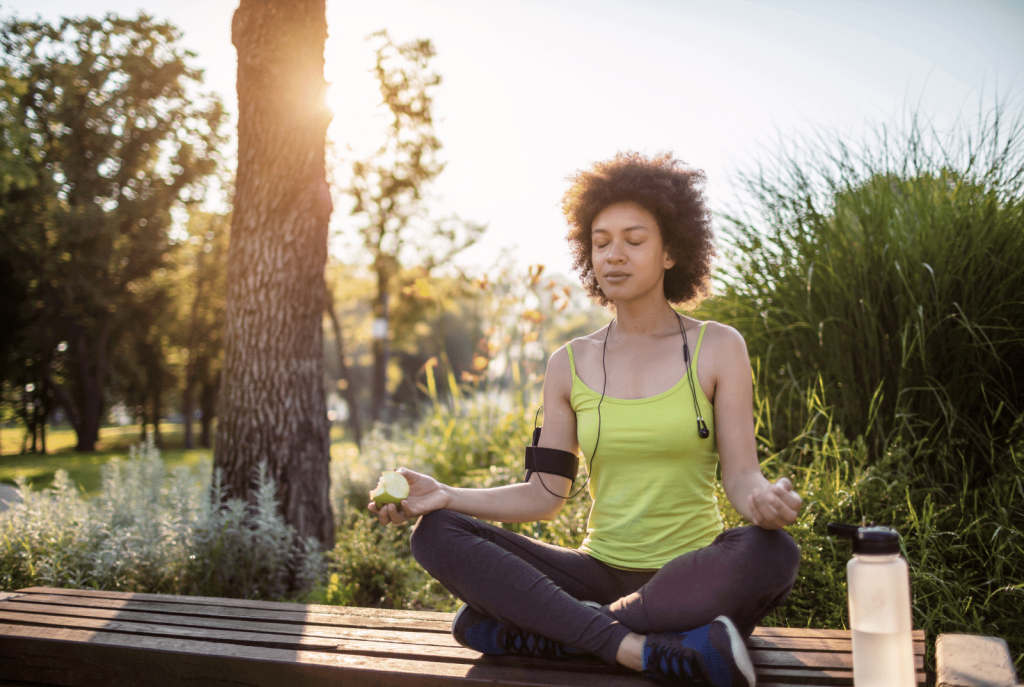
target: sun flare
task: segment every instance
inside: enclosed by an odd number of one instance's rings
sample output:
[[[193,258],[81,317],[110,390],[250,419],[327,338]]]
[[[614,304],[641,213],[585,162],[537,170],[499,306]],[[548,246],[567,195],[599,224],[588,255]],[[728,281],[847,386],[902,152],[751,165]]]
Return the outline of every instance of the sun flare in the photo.
[[[326,98],[327,104],[334,116],[328,130],[328,136],[334,147],[334,155],[339,162],[365,158],[377,149],[384,140],[386,123],[386,111],[382,104],[379,88],[370,70],[373,65],[374,55],[370,45],[364,41],[353,45],[344,45],[340,39],[328,39],[325,51],[325,77],[330,85]]]

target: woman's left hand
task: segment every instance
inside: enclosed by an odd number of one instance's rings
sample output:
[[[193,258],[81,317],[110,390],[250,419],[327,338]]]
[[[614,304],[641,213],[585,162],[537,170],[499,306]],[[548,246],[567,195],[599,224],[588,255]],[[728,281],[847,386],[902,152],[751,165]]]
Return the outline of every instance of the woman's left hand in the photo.
[[[795,522],[802,504],[802,499],[798,493],[793,490],[793,486],[788,478],[783,477],[773,483],[765,483],[765,486],[755,488],[749,495],[748,504],[753,523],[765,529],[779,529]]]

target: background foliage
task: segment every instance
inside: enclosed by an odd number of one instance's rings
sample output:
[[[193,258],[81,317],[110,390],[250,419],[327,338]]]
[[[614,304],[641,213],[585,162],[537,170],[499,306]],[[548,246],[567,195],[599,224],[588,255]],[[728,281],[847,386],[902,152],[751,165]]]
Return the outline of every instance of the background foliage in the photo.
[[[45,430],[60,403],[76,427],[118,401],[148,441],[129,459],[104,466],[100,493],[89,500],[60,472],[49,491],[21,490],[23,503],[0,515],[0,589],[42,584],[118,590],[281,598],[297,587],[318,602],[452,610],[458,603],[412,561],[407,528],[381,528],[364,508],[380,470],[406,465],[463,487],[507,484],[521,479],[521,453],[532,429],[547,357],[566,340],[598,328],[608,315],[588,307],[577,286],[535,264],[522,270],[503,262],[470,278],[442,264],[477,238],[483,226],[425,213],[428,184],[443,170],[429,106],[441,78],[428,67],[435,53],[429,40],[397,45],[378,33],[376,73],[392,119],[384,147],[352,169],[353,228],[366,255],[332,262],[325,352],[332,410],[363,445],[335,444],[331,479],[339,545],[323,555],[298,540],[276,512],[273,484],[263,476],[253,504],[226,501],[205,475],[183,467],[168,475],[158,451],[160,419],[171,408],[202,419],[199,443],[210,443],[220,365],[227,216],[198,210],[205,179],[215,178],[222,114],[216,101],[194,97],[202,82],[173,27],[142,17],[67,20],[56,26],[5,19],[0,31],[0,318],[0,414],[26,428],[21,448],[46,451]],[[1022,117],[1002,107],[946,134],[913,117],[906,127],[879,127],[860,140],[827,134],[781,146],[740,180],[745,194],[725,220],[720,296],[702,305],[696,316],[728,323],[743,332],[753,361],[759,458],[768,477],[790,476],[807,504],[791,531],[803,550],[800,576],[789,600],[766,624],[845,628],[848,546],[825,535],[828,521],[875,521],[898,529],[911,569],[915,623],[931,641],[942,631],[994,634],[1008,639],[1019,670],[1024,667],[1024,463],[1024,154],[1021,147]],[[591,502],[585,492],[550,522],[507,526],[560,545],[579,545]],[[390,402],[393,422],[361,428],[357,414],[372,417]],[[718,493],[728,524],[742,522]],[[387,318],[387,333],[374,337],[373,321]],[[96,448],[94,438],[82,431],[79,448]]]
[[[253,476],[259,493],[254,503],[224,499],[217,483],[208,488],[209,466],[199,472],[180,467],[169,475],[152,440],[133,449],[128,461],[113,460],[103,467],[102,493],[91,499],[85,498],[62,470],[58,472],[51,489],[34,492],[21,481],[21,501],[0,514],[0,589],[16,589],[34,585],[126,591],[256,598],[281,598],[292,589],[306,590],[321,577],[322,557],[314,540],[300,541],[278,511],[274,497],[276,486],[263,471]]]

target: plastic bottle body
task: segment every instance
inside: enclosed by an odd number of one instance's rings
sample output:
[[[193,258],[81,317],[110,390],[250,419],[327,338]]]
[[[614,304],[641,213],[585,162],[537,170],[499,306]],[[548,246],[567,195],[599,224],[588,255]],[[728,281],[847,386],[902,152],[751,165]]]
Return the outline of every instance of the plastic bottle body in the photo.
[[[897,554],[855,554],[847,565],[850,621],[852,633],[854,672],[855,687],[915,687],[908,567],[906,561]]]

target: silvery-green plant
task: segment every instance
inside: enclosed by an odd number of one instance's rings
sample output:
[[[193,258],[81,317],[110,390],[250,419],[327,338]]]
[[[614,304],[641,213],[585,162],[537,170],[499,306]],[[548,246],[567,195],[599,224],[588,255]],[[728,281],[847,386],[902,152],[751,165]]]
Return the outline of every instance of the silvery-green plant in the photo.
[[[102,493],[94,499],[85,499],[62,470],[57,473],[52,488],[36,492],[20,481],[22,500],[0,515],[0,588],[13,589],[35,585],[127,591],[260,598],[279,598],[300,593],[314,584],[323,571],[323,558],[312,541],[301,541],[279,513],[274,497],[276,486],[263,467],[256,472],[257,496],[254,503],[226,499],[218,483],[211,486],[184,466],[168,475],[153,441],[132,448],[127,461],[113,460],[103,467]]]

